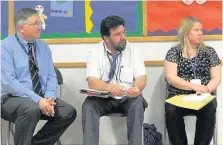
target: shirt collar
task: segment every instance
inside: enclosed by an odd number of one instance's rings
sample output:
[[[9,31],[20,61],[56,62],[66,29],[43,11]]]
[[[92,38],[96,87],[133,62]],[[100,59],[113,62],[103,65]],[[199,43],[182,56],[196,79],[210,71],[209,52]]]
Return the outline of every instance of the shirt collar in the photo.
[[[105,42],[103,42],[104,47],[106,51],[106,53],[107,51],[109,55],[112,55],[111,51],[108,49]],[[121,52],[116,53],[119,54]]]
[[[30,43],[21,36],[17,33],[16,33],[19,39],[20,43],[24,46],[25,46],[25,47],[28,51],[28,46],[29,48],[28,43]],[[31,42],[34,43],[34,41]]]

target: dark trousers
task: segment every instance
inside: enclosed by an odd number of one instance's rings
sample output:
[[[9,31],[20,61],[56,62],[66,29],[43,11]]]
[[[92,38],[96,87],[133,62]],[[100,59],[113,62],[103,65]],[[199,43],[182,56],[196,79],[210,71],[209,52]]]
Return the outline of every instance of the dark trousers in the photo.
[[[184,118],[182,117],[189,115],[193,115],[197,117],[196,124],[196,129],[195,134],[194,145],[209,145],[212,139],[212,138],[214,131],[216,119],[216,110],[217,104],[216,99],[215,99],[203,108],[197,111],[183,108],[180,108],[170,104],[166,103],[165,105],[165,109],[166,125],[170,141],[171,141],[172,145],[188,145],[187,138],[185,130]]]
[[[87,98],[84,102],[82,108],[82,120],[83,132],[84,136],[83,143],[85,145],[98,145],[99,143],[99,124],[100,116],[103,116],[109,113],[122,113],[126,116],[127,120],[127,124],[128,140],[129,141],[128,145],[141,145],[142,143],[142,126],[144,118],[144,106],[145,100],[143,100],[142,96],[139,96],[135,98],[130,98],[118,100],[111,98],[88,97]]]
[[[17,145],[53,145],[65,131],[74,120],[75,120],[76,116],[76,111],[74,107],[59,99],[57,99],[57,103],[55,107],[55,113],[54,117],[50,117],[42,114],[37,103],[33,102],[31,99],[22,97],[10,97],[2,103],[1,110],[1,117],[6,120],[15,123],[15,131],[14,144]],[[34,131],[37,124],[40,119],[47,120],[49,121],[43,126],[44,127],[40,130],[39,130],[35,136],[33,136]]]

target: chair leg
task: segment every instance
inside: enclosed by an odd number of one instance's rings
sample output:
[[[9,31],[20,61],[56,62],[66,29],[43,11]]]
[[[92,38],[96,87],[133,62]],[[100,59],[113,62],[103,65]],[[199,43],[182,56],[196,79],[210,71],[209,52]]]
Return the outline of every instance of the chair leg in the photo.
[[[58,85],[60,86],[60,94],[59,98],[62,99],[62,89],[63,85],[62,84]],[[57,142],[57,145],[61,145],[61,143],[60,138]]]
[[[13,140],[14,141],[15,134],[13,130],[13,123],[11,122],[9,122],[8,127],[8,134],[7,145],[9,145],[10,139],[10,132],[12,134]]]
[[[172,145],[170,139],[169,141],[169,145]]]
[[[217,127],[215,126],[213,137],[213,145],[217,145],[217,134],[218,136],[217,131]]]
[[[61,143],[60,138],[57,142],[57,145],[61,145]]]
[[[144,128],[142,124],[142,145],[144,145]]]
[[[10,127],[10,131],[13,137],[14,140],[15,134],[13,128],[13,124],[11,123]]]
[[[165,145],[171,145],[171,142],[170,139],[168,138],[168,142],[169,144],[166,143],[166,139],[167,139],[167,129],[166,129],[166,126],[164,130],[164,143]],[[168,137],[169,137],[169,136]]]
[[[164,127],[164,144],[167,145],[166,142],[166,137],[167,139],[166,132],[166,127]]]
[[[9,145],[10,137],[10,133],[11,129],[10,131],[11,127],[11,122],[8,122],[8,132],[7,145]]]

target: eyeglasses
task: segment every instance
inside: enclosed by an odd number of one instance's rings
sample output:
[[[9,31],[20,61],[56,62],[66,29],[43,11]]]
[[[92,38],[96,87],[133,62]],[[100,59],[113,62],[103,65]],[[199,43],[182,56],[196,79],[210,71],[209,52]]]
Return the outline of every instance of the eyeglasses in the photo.
[[[37,26],[42,26],[43,23],[41,22],[36,22],[34,23],[24,23],[31,26],[39,27]]]

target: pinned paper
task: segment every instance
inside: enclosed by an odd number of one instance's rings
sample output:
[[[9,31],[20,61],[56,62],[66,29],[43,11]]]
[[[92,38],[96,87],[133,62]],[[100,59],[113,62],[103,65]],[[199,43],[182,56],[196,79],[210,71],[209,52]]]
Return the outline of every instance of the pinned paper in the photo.
[[[50,6],[50,16],[63,17],[73,17],[73,1],[61,0],[52,0]]]
[[[191,5],[192,4],[194,0],[182,0],[183,3],[187,5]]]
[[[203,4],[208,0],[182,0],[183,3],[187,5],[191,5],[194,1],[196,1],[196,3],[201,5],[202,4]]]
[[[203,4],[208,0],[194,0],[198,3],[196,4]]]

